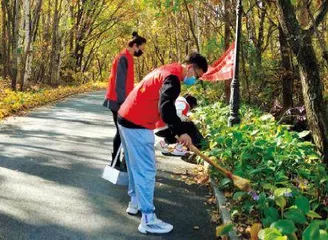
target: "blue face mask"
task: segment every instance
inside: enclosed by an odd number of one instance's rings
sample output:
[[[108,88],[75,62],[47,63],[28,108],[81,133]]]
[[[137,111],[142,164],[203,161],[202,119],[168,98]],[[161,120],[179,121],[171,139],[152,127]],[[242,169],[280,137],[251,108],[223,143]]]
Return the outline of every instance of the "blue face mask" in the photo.
[[[185,84],[189,86],[194,85],[196,82],[196,77],[194,76],[190,77],[185,77],[184,81],[184,85]]]

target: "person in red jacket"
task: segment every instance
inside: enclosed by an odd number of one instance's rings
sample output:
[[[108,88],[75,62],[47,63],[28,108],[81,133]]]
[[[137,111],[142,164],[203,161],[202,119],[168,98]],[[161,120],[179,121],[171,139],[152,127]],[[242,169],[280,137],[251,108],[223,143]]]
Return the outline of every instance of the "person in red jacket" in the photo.
[[[173,226],[158,219],[154,213],[155,209],[153,202],[155,183],[156,167],[154,143],[155,140],[153,131],[155,128],[167,125],[174,135],[179,136],[179,142],[188,147],[192,142],[191,138],[188,134],[188,128],[177,115],[175,102],[179,95],[181,90],[181,82],[188,85],[192,85],[207,71],[208,65],[207,61],[204,57],[197,53],[192,53],[183,64],[176,63],[165,65],[154,70],[145,76],[143,80],[134,88],[120,108],[118,115],[118,123],[127,165],[129,177],[128,193],[131,198],[128,207],[126,211],[130,214],[137,214],[139,209],[142,214],[141,222],[138,227],[138,230],[143,233],[166,233],[172,230]]]
[[[128,42],[128,46],[121,53],[117,55],[113,62],[111,69],[111,73],[109,78],[108,87],[103,105],[111,110],[116,128],[116,133],[113,139],[113,144],[112,159],[113,161],[118,152],[121,141],[117,124],[117,113],[121,105],[132,90],[134,86],[134,63],[133,56],[140,57],[143,53],[144,48],[146,43],[146,39],[140,36],[139,36],[137,32],[133,32],[133,38]],[[119,169],[120,167],[120,161],[117,161],[115,167]]]

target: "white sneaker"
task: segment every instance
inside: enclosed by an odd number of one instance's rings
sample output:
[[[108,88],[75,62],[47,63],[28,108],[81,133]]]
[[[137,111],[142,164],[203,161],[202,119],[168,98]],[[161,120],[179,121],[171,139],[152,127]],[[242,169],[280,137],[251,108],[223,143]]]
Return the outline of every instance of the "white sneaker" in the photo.
[[[131,202],[129,202],[128,208],[126,210],[127,213],[130,214],[135,215],[137,214],[139,210],[138,209],[138,205],[134,204]]]
[[[161,220],[157,218],[155,214],[151,214],[153,215],[149,218],[151,219],[147,219],[147,217],[142,216],[141,222],[138,227],[138,230],[142,233],[146,234],[147,233],[154,233],[163,234],[172,231],[173,227],[173,225],[166,223]]]
[[[168,147],[169,145],[164,142],[166,141],[162,140],[156,144],[156,148],[163,153],[169,153],[169,147]]]
[[[185,156],[188,152],[184,147],[182,144],[177,144],[174,148],[172,152],[171,153],[172,155],[179,156]]]

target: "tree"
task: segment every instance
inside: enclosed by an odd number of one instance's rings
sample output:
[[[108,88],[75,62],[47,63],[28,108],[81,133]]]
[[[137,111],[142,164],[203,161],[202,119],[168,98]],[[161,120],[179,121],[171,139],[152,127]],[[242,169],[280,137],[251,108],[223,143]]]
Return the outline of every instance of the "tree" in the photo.
[[[282,93],[283,105],[283,109],[287,109],[293,106],[293,81],[292,64],[290,59],[289,48],[288,44],[287,39],[280,25],[279,26],[279,41],[280,45],[281,63],[281,75]]]
[[[328,165],[328,142],[327,137],[328,125],[326,110],[324,107],[323,92],[323,85],[320,78],[319,67],[315,52],[312,43],[312,37],[315,26],[316,27],[323,21],[328,9],[328,0],[323,1],[318,14],[313,24],[307,29],[303,29],[297,20],[294,8],[290,0],[277,0],[276,4],[277,4],[279,20],[283,31],[286,36],[289,36],[288,41],[296,57],[300,71],[303,96],[309,125],[315,143],[318,148],[324,155],[324,160]]]
[[[25,86],[29,84],[32,73],[33,48],[33,44],[35,40],[36,36],[39,19],[40,13],[41,12],[42,0],[38,0],[36,4],[35,10],[32,19],[32,15],[30,12],[31,8],[29,0],[24,0],[23,8],[24,8],[25,35],[25,43],[23,59],[22,66],[20,85],[20,90],[23,91]]]

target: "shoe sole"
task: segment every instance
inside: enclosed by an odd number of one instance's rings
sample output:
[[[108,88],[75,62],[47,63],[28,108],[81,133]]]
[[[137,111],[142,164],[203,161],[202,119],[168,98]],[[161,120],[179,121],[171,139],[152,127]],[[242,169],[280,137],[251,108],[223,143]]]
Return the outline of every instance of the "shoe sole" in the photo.
[[[183,155],[174,154],[169,152],[169,153],[162,152],[163,155],[168,156],[181,157],[185,156],[185,154]]]
[[[126,211],[128,214],[133,215],[137,215],[137,214],[139,210],[135,210],[135,209],[128,208]]]
[[[147,231],[146,228],[143,227],[142,224],[139,224],[138,228],[139,232],[143,233],[144,234],[150,233],[155,234],[165,234],[171,232],[173,229],[173,225],[172,228],[169,230],[165,230],[159,231],[161,230],[157,231]]]

